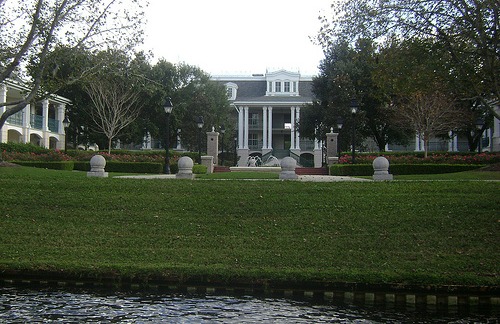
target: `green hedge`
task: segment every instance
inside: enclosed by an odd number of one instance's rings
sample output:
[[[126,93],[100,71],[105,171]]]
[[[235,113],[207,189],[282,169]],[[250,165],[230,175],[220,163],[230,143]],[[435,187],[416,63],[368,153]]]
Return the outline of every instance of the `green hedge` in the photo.
[[[6,143],[0,143],[0,151],[26,153],[46,153],[52,150],[45,148],[29,143],[17,143],[10,142]]]
[[[107,172],[135,173],[147,173],[158,174],[163,172],[163,164],[159,163],[149,162],[123,162],[109,161],[106,163],[105,170]],[[81,171],[90,171],[91,167],[89,161],[74,161],[74,169]]]
[[[207,167],[205,165],[195,164],[193,167],[193,174],[206,174],[207,172]]]
[[[477,169],[485,165],[445,164],[395,164],[389,166],[389,173],[396,175],[423,174],[435,174],[450,173],[466,171]],[[331,166],[330,167],[330,175],[337,176],[372,176],[374,172],[372,164],[336,164]]]
[[[31,167],[50,169],[59,170],[63,170],[70,171],[74,169],[74,162],[72,161],[14,161],[13,163],[24,166]]]

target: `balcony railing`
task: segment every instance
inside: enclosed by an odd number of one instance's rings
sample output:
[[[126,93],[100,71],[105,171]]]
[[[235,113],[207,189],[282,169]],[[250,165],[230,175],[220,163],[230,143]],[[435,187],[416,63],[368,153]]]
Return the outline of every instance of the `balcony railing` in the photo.
[[[32,128],[39,129],[43,129],[43,116],[32,114],[31,113],[30,123]]]
[[[48,127],[51,132],[59,133],[59,122],[58,120],[49,118],[48,121]]]
[[[23,112],[21,111],[18,112],[8,117],[7,120],[8,123],[14,125],[22,126],[23,124]]]

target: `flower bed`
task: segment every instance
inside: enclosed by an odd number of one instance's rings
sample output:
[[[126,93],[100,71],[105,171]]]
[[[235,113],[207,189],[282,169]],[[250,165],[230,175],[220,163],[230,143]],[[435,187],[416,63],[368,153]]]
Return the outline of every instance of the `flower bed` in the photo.
[[[431,164],[435,163],[442,164],[489,164],[500,163],[500,153],[497,152],[493,153],[451,153],[447,152],[443,153],[432,153],[425,159],[421,153],[407,152],[403,156],[400,152],[393,154],[390,152],[382,152],[378,154],[371,153],[369,154],[361,153],[356,155],[356,164],[371,164],[376,157],[383,156],[387,158],[391,164]],[[340,157],[339,162],[341,164],[352,164],[352,156],[348,154],[345,154]]]

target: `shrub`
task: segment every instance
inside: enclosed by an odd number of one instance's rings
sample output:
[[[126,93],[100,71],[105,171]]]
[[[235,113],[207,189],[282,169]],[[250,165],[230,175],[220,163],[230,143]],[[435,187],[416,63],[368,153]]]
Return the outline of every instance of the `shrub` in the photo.
[[[196,163],[193,167],[193,174],[206,174],[207,172],[207,167],[203,165],[197,164]]]
[[[41,168],[59,170],[72,171],[74,167],[74,165],[73,161],[15,161],[15,163],[23,166]]]
[[[0,143],[0,151],[4,152],[9,152],[30,153],[46,153],[51,150],[29,143],[17,143],[10,142],[6,143]]]
[[[389,166],[389,173],[396,175],[423,174],[436,174],[460,172],[477,169],[485,165],[473,164],[393,164]],[[374,172],[372,164],[335,164],[330,167],[330,175],[337,176],[372,176]]]

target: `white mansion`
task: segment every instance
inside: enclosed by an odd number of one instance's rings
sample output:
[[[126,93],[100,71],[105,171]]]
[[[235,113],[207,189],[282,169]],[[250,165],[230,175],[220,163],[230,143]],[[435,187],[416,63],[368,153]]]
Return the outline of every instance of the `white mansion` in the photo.
[[[37,103],[27,105],[24,109],[9,117],[4,125],[0,130],[0,142],[29,143],[52,149],[64,149],[65,143],[65,134],[63,124],[66,106],[72,102],[68,99],[58,96],[50,96],[50,98]],[[4,103],[17,101],[23,98],[24,94],[28,89],[22,83],[12,80],[8,80],[0,84],[0,102]],[[0,108],[0,114],[4,113],[6,109],[4,106]]]
[[[281,70],[264,74],[256,74],[249,76],[216,76],[211,79],[225,84],[228,94],[228,98],[238,115],[238,128],[237,153],[239,157],[238,166],[246,166],[249,156],[260,156],[264,164],[271,155],[279,159],[288,156],[292,156],[302,165],[308,164],[320,167],[322,164],[321,143],[301,138],[295,124],[300,118],[301,109],[307,104],[311,104],[313,99],[312,89],[312,77],[303,77],[298,73]]]

